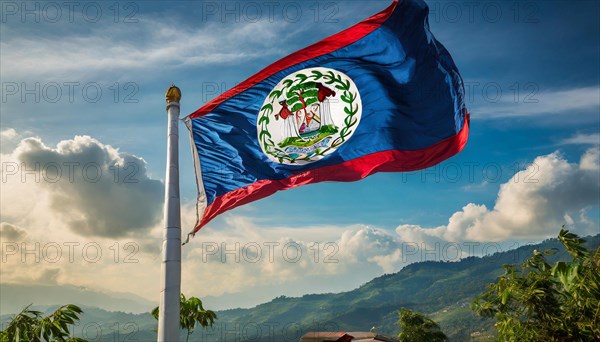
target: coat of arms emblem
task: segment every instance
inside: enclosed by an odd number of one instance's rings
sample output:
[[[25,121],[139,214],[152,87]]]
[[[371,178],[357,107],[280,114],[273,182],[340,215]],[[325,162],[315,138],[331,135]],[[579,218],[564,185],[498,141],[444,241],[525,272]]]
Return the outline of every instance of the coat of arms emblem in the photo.
[[[279,82],[266,98],[260,111],[257,123],[258,137],[262,150],[273,161],[283,164],[293,164],[300,165],[310,163],[321,159],[334,151],[351,137],[359,123],[362,112],[362,106],[359,92],[353,81],[345,74],[333,69],[318,67],[304,69],[291,74]]]

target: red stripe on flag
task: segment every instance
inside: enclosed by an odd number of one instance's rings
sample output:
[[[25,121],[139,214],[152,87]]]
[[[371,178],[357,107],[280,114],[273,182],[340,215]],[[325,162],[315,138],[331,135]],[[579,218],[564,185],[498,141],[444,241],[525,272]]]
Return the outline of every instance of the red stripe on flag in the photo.
[[[327,181],[338,181],[347,182],[356,181],[378,172],[405,172],[423,169],[433,166],[453,156],[462,150],[467,143],[469,132],[469,114],[467,114],[463,127],[459,133],[424,149],[408,151],[391,150],[374,153],[338,164],[311,170],[280,180],[260,180],[248,186],[234,190],[216,198],[206,209],[200,223],[194,228],[193,235],[219,214],[234,208],[260,199],[271,195],[280,190],[284,190],[303,185]]]
[[[391,16],[399,0],[395,0],[390,6],[381,12],[347,29],[289,55],[268,66],[259,72],[238,85],[218,96],[188,116],[190,118],[195,118],[203,116],[209,113],[220,104],[229,98],[234,96],[250,88],[274,74],[297,64],[319,56],[327,54],[351,44],[364,37],[378,28]]]

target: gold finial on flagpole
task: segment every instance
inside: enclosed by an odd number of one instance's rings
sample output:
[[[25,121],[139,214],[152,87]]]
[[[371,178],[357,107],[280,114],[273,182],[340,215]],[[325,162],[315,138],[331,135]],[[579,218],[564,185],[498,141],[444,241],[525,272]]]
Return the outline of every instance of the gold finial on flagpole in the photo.
[[[167,104],[169,104],[173,102],[180,102],[181,96],[181,90],[173,84],[168,88],[168,89],[165,95]]]

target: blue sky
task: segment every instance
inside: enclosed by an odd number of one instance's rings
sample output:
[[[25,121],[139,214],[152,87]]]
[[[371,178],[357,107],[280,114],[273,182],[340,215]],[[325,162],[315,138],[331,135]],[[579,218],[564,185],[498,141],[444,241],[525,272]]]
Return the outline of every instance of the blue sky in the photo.
[[[410,173],[377,174],[359,182],[315,184],[287,191],[234,210],[212,221],[185,250],[190,272],[184,290],[197,295],[215,297],[214,306],[235,306],[228,293],[246,306],[282,294],[348,290],[383,272],[398,271],[406,262],[398,245],[408,242],[421,243],[479,241],[508,243],[536,241],[556,235],[562,223],[583,234],[599,232],[597,149],[600,142],[600,4],[595,1],[429,1],[431,32],[449,49],[465,81],[472,126],[469,143],[463,152],[431,170]],[[0,43],[2,87],[2,162],[96,160],[91,148],[104,152],[104,158],[132,160],[140,167],[139,183],[125,192],[89,188],[89,184],[22,182],[13,175],[3,180],[2,201],[3,242],[97,241],[103,246],[129,241],[138,244],[143,265],[155,263],[160,237],[161,182],[164,177],[166,118],[163,93],[173,81],[183,90],[182,116],[281,57],[348,27],[388,6],[389,1],[248,2],[174,1],[143,1],[81,5],[73,10],[60,4],[40,2],[3,2]],[[265,280],[253,279],[249,288],[222,285],[228,282],[224,274],[235,273],[234,279],[251,277],[254,269],[249,265],[192,261],[206,242],[285,241],[289,239],[303,243],[333,241],[340,247],[341,267],[264,264]],[[27,282],[50,273],[50,283],[95,286],[88,273],[109,275],[97,288],[139,293],[154,301],[157,286],[142,290],[113,275],[131,269],[107,261],[90,272],[71,264],[47,264],[20,277],[3,269],[3,282]],[[195,183],[186,128],[181,124],[180,160],[184,231],[192,229]],[[108,203],[131,209],[114,217],[128,219],[120,233],[113,222],[102,217],[115,210]],[[202,289],[194,273],[216,272],[214,284]],[[311,277],[324,274],[349,281],[313,284]],[[299,274],[304,280],[294,284],[281,280],[285,270]],[[16,197],[28,191],[37,196],[26,204]],[[157,279],[156,266],[150,266],[143,279]],[[38,235],[51,228],[53,237]],[[281,212],[285,206],[299,210]]]

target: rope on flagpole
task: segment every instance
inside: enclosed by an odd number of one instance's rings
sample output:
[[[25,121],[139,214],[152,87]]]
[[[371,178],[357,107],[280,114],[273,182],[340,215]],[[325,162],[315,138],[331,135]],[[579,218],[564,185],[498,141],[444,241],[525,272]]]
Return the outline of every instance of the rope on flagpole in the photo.
[[[182,243],[182,246],[188,243],[190,239],[190,237],[193,237],[194,235],[194,233],[188,233],[185,242]]]

